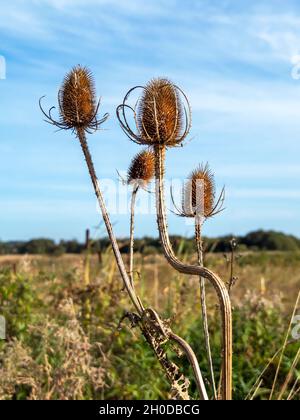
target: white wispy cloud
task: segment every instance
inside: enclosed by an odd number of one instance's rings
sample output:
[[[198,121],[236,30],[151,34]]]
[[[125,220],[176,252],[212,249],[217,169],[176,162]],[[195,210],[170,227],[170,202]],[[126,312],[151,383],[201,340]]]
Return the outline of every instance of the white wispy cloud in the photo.
[[[195,3],[191,2],[187,8],[180,1],[170,0],[151,1],[142,3],[138,0],[127,0],[123,2],[118,0],[15,0],[13,8],[7,1],[1,5],[3,19],[0,19],[0,29],[27,37],[55,39],[59,38],[61,33],[75,35],[84,42],[90,40],[97,44],[97,36],[101,31],[101,27],[107,28],[111,33],[132,36],[132,41],[138,44],[143,41],[145,45],[158,46],[166,42],[172,45],[172,37],[182,39],[181,43],[176,42],[176,49],[185,48],[185,55],[190,52],[195,54],[194,46],[203,47],[203,39],[207,47],[205,53],[201,47],[201,54],[209,54],[209,45],[213,44],[212,53],[255,62],[264,62],[267,58],[263,44],[273,51],[277,58],[290,59],[291,54],[296,54],[299,49],[299,17],[292,14],[270,12],[266,14],[260,11],[259,7],[245,7],[245,11],[226,10],[226,2],[219,2],[219,8],[206,1]],[[257,40],[262,40],[262,45],[257,44]],[[153,19],[150,26],[149,19]],[[99,44],[102,38],[98,37]],[[102,37],[107,35],[102,32]],[[80,21],[80,25],[75,23]],[[149,37],[145,36],[149,32]]]

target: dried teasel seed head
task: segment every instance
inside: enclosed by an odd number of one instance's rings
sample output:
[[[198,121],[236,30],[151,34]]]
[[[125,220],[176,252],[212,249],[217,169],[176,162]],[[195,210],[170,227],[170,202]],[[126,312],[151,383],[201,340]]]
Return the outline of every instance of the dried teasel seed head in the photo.
[[[94,128],[93,126],[95,122],[97,110],[97,105],[95,93],[95,87],[93,77],[91,73],[87,68],[80,66],[75,66],[66,76],[59,94],[59,103],[62,123],[68,128],[77,129],[85,129]]]
[[[42,100],[44,97],[40,98],[39,103],[40,108],[45,118],[45,121],[54,126],[62,130],[73,130],[78,136],[80,131],[85,131],[87,132],[96,131],[102,123],[106,121],[109,116],[110,115],[106,114],[99,120],[97,116],[100,104],[100,101],[96,102],[94,82],[91,72],[86,68],[78,65],[71,70],[66,76],[58,95],[60,118],[58,122],[52,115],[52,112],[55,107],[51,107],[47,113],[42,106]]]
[[[157,78],[149,82],[145,89],[139,104],[138,115],[138,127],[144,141],[150,145],[162,144],[168,146],[177,145],[182,137],[183,123],[183,107],[178,90],[168,79]]]
[[[214,210],[216,210],[215,203],[215,186],[214,175],[207,164],[205,165],[201,165],[191,173],[185,186],[183,193],[183,212],[186,217],[197,217],[208,218],[214,215]]]
[[[144,150],[136,155],[133,159],[129,168],[128,172],[128,176],[127,178],[128,184],[135,184],[144,187],[153,179],[155,171],[155,164],[154,153],[149,150]]]
[[[169,147],[173,147],[181,145],[189,133],[191,126],[191,108],[186,95],[182,90],[167,79],[159,78],[151,80],[145,87],[141,86],[137,86],[129,90],[125,96],[122,104],[117,107],[116,112],[121,127],[127,136],[134,142],[140,145],[146,145],[150,147],[160,146]],[[130,98],[136,91],[142,89],[142,95],[130,105]],[[134,126],[131,125],[134,121]]]

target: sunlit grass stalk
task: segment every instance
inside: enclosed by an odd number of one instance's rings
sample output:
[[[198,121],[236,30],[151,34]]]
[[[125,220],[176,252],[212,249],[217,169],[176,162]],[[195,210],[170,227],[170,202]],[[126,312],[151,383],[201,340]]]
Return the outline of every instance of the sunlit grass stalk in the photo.
[[[299,386],[296,390],[297,385],[299,384],[300,378],[298,378],[293,387],[287,399],[288,400],[293,400],[299,393],[300,395],[300,388]]]
[[[285,394],[290,383],[293,377],[293,375],[296,369],[300,359],[300,347],[294,359],[290,369],[283,384],[279,395],[277,399],[278,400],[282,400],[284,395]]]
[[[283,347],[279,348],[281,349],[278,349],[269,361],[256,380],[250,389],[246,397],[245,396],[245,400],[252,400],[254,399],[263,383],[263,379],[265,374],[281,352],[282,352]]]
[[[90,278],[91,252],[90,233],[90,232],[87,228],[86,233],[85,253],[84,266],[84,282],[87,287],[90,283]]]
[[[291,400],[296,389],[299,383],[300,379],[300,375],[299,374],[295,381],[291,389],[287,398],[287,400]]]
[[[299,292],[293,312],[289,325],[285,338],[282,350],[280,356],[276,371],[274,378],[269,400],[272,400],[274,395],[275,390],[279,374],[283,359],[284,355],[287,345],[293,322],[296,312],[297,311],[300,298],[300,292]]]

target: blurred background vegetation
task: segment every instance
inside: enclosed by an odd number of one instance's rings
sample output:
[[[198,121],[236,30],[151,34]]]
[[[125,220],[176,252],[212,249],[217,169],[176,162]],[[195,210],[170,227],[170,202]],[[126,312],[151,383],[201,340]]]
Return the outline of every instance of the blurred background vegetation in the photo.
[[[83,252],[86,247],[86,243],[81,243],[76,240],[70,240],[68,241],[62,240],[58,243],[48,238],[37,238],[26,242],[18,241],[0,242],[0,255],[11,254],[44,254],[61,255],[65,253],[77,254]],[[244,236],[240,236],[235,238],[239,246],[239,251],[244,251],[248,250],[255,251],[295,251],[300,250],[300,239],[294,236],[278,232],[258,230],[259,231],[251,232]],[[144,237],[145,238],[135,240],[135,249],[140,252],[146,255],[154,254],[158,252],[161,253],[161,248],[159,239]],[[230,241],[233,237],[229,235],[218,238],[204,238],[207,252],[226,252],[230,250]],[[190,239],[179,236],[172,236],[171,238],[175,246],[181,244],[181,252],[194,253],[194,239]],[[104,239],[94,240],[91,245],[91,251],[96,253],[107,249],[110,245],[109,239],[105,238]],[[122,253],[128,253],[129,249],[129,241],[127,238],[119,240]]]

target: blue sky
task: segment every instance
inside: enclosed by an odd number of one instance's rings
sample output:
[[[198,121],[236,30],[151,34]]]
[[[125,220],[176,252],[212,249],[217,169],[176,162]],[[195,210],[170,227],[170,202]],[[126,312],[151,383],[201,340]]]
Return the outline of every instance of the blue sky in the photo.
[[[46,105],[56,104],[56,94],[65,73],[77,63],[89,66],[95,75],[98,94],[102,97],[101,113],[110,112],[111,117],[102,131],[92,136],[90,142],[99,178],[117,178],[116,169],[125,171],[132,156],[140,149],[125,138],[115,118],[115,109],[131,86],[145,83],[154,76],[167,76],[183,88],[189,97],[193,110],[192,140],[182,149],[176,149],[168,152],[168,177],[183,178],[200,162],[209,162],[216,175],[218,188],[226,185],[226,211],[205,225],[206,235],[241,234],[259,228],[280,230],[300,236],[299,212],[300,208],[300,80],[292,76],[292,70],[297,76],[297,64],[300,60],[300,6],[298,1],[218,0],[150,0],[146,2],[135,0],[13,0],[1,3],[0,32],[1,37],[0,52],[7,64],[7,78],[0,81],[0,238],[4,240],[36,237],[69,238],[82,238],[85,228],[97,226],[100,217],[95,210],[95,200],[79,146],[69,132],[55,133],[52,127],[44,123],[38,107],[38,98],[46,93]],[[156,235],[155,217],[139,216],[137,222],[137,235]],[[173,215],[170,219],[170,232],[191,235],[193,229]],[[127,217],[112,215],[118,236],[126,236],[128,231]]]

